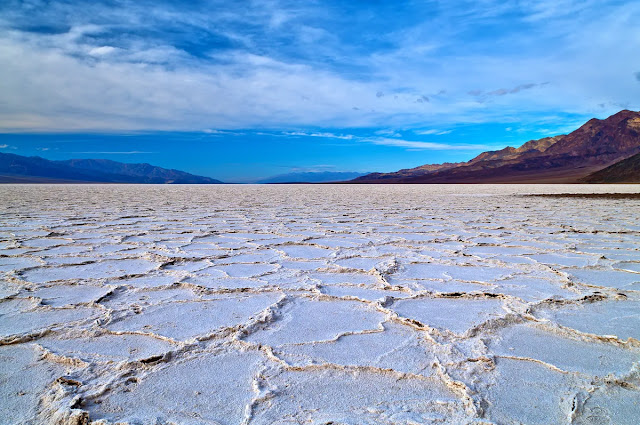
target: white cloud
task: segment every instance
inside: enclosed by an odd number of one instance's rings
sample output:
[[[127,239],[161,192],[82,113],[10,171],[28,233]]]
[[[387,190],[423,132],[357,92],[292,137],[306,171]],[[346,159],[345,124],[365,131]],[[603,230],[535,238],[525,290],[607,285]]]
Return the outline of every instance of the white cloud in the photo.
[[[412,150],[463,150],[467,151],[484,150],[488,150],[495,149],[495,147],[477,144],[456,144],[438,143],[418,141],[411,141],[399,139],[383,138],[363,138],[362,141],[379,145],[391,146],[408,148]]]
[[[421,135],[442,135],[449,134],[453,131],[451,130],[440,130],[431,129],[427,130],[414,130],[414,133]]]
[[[114,52],[119,49],[111,46],[99,46],[101,47],[96,47],[89,50],[88,54],[92,56],[102,56],[107,55]]]
[[[349,134],[345,135],[341,134],[336,134],[328,132],[317,132],[311,133],[296,131],[294,132],[284,132],[283,135],[290,136],[316,137],[326,138],[330,138],[346,140],[350,140],[355,138],[355,136]]]
[[[7,144],[0,144],[0,149],[4,149],[9,147],[9,145]]]

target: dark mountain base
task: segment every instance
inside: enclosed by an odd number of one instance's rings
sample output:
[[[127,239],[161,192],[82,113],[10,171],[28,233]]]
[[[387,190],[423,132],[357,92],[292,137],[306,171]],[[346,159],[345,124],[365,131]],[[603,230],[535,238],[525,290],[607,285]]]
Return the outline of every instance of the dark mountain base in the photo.
[[[640,154],[635,155],[587,176],[581,180],[581,182],[588,183],[640,183]]]
[[[562,194],[539,194],[521,195],[527,197],[535,197],[558,198],[569,198],[592,199],[622,200],[630,199],[635,200],[640,200],[640,193],[581,193],[566,193]]]

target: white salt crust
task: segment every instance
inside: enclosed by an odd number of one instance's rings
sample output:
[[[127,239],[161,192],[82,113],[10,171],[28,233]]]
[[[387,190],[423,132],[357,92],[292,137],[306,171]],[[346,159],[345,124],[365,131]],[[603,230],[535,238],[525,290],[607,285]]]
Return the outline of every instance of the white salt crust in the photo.
[[[584,193],[639,192],[636,186],[421,185],[357,186],[331,185],[256,186],[0,185],[0,423],[82,425],[133,424],[562,424],[635,424],[640,416],[640,201],[631,199],[545,198],[521,196],[530,193]]]

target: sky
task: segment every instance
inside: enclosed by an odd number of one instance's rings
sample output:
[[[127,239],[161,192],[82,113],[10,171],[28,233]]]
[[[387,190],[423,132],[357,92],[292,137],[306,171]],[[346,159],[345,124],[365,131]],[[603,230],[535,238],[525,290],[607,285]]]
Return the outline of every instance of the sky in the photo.
[[[591,118],[604,118],[622,109],[640,110],[640,2],[599,0],[351,1],[257,0],[128,1],[110,0],[73,1],[3,0],[0,4],[0,152],[41,156],[49,159],[105,158],[126,162],[144,162],[235,182],[250,182],[272,175],[305,171],[393,171],[429,163],[467,160],[483,151],[521,145],[528,140],[570,132]]]

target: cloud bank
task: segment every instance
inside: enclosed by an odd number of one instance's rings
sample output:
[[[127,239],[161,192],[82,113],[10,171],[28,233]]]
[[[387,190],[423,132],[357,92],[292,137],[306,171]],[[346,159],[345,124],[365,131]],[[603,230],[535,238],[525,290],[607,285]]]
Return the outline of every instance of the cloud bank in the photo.
[[[269,0],[243,2],[201,1],[186,6],[173,2],[8,1],[0,7],[0,132],[173,130],[182,131],[301,128],[307,126],[338,129],[390,126],[417,128],[469,122],[503,122],[544,117],[560,112],[590,116],[614,113],[620,104],[640,109],[640,57],[635,49],[640,41],[640,3],[619,1],[505,2],[501,1],[425,3],[402,2],[362,6],[359,2],[301,2]]]

